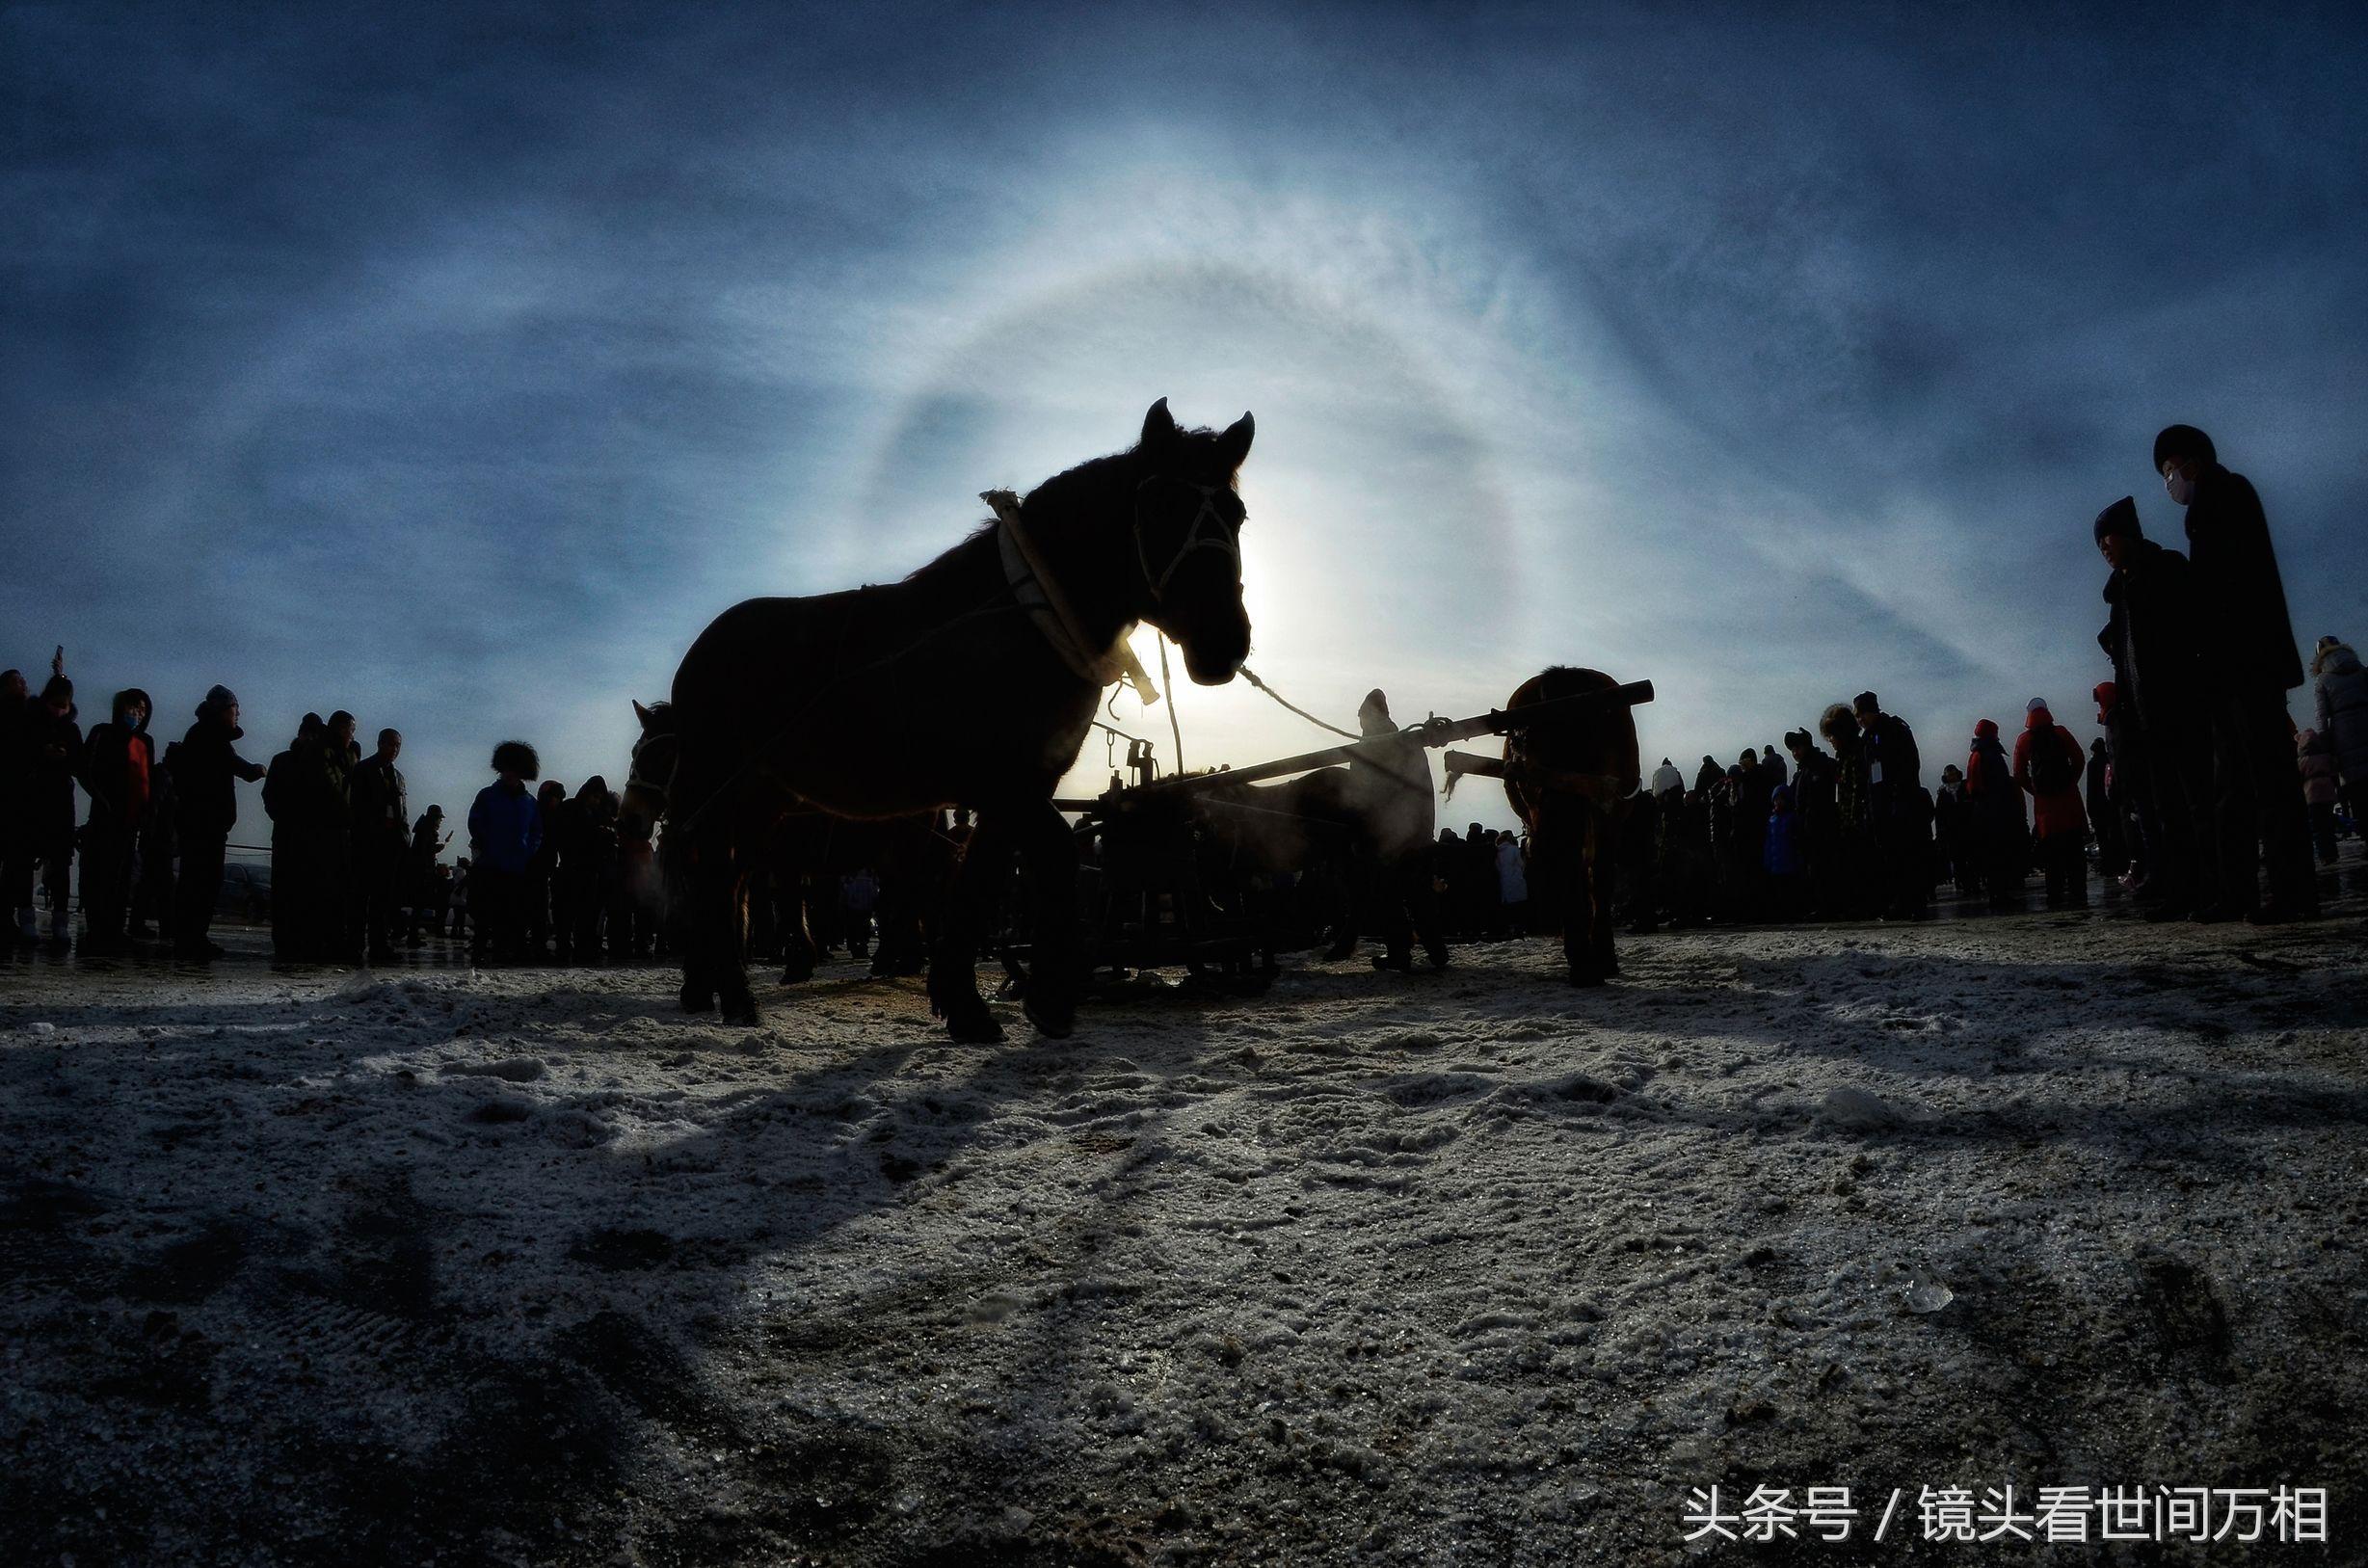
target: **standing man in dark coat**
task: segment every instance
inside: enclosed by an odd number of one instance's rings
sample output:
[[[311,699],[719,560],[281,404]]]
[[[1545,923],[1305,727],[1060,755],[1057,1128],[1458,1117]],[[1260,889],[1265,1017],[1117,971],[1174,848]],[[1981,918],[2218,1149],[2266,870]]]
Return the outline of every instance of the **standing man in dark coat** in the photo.
[[[1350,757],[1348,791],[1360,810],[1364,831],[1358,848],[1364,883],[1360,913],[1364,929],[1383,939],[1386,953],[1373,959],[1374,968],[1409,971],[1414,943],[1420,940],[1432,969],[1444,969],[1450,961],[1440,915],[1430,883],[1428,851],[1435,823],[1436,799],[1427,753],[1418,739],[1403,738],[1389,710],[1385,694],[1377,688],[1368,694],[1357,715],[1368,749]]]
[[[2172,500],[2187,508],[2186,530],[2197,589],[2198,673],[2210,727],[2215,826],[2214,850],[2222,909],[2263,924],[2316,917],[2318,903],[2303,803],[2296,782],[2293,731],[2284,694],[2304,681],[2281,578],[2261,501],[2248,480],[2220,465],[2211,438],[2193,426],[2171,425],[2156,437],[2153,461]],[[2260,899],[2259,871],[2267,864],[2269,897]]]
[[[2115,666],[2115,699],[2109,733],[2116,781],[2123,792],[2137,798],[2156,838],[2140,896],[2154,900],[2146,917],[2157,922],[2188,917],[2206,922],[2227,917],[2218,897],[2209,722],[2201,692],[2197,654],[2199,610],[2188,558],[2143,537],[2134,499],[2125,496],[2100,512],[2091,527],[2100,552],[2114,571],[2104,590],[2110,619],[2097,639]]]
[[[173,780],[181,853],[173,948],[178,957],[204,960],[224,951],[208,935],[223,876],[226,839],[237,819],[235,783],[260,781],[266,770],[238,755],[234,744],[242,735],[238,699],[226,686],[214,685],[197,710],[197,720],[175,751]]]
[[[402,748],[402,734],[390,728],[380,731],[375,754],[355,766],[350,777],[351,854],[356,899],[354,942],[361,946],[368,963],[389,962],[395,955],[394,934],[398,908],[404,901],[404,870],[411,836],[406,781],[395,764]]]
[[[1853,700],[1852,712],[1867,749],[1866,763],[1881,868],[1879,874],[1883,913],[1889,918],[1922,919],[1929,916],[1930,893],[1930,814],[1921,784],[1920,753],[1911,729],[1903,720],[1882,711],[1876,692],[1864,691]]]

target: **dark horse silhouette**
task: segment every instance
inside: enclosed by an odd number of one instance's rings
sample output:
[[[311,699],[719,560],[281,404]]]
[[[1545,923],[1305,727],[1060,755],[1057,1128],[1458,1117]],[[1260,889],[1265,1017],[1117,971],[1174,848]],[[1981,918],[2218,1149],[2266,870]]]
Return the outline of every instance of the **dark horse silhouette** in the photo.
[[[1255,431],[1249,413],[1222,432],[1178,428],[1163,398],[1148,411],[1137,445],[1051,477],[997,520],[898,583],[808,598],[748,599],[720,614],[688,650],[673,682],[668,835],[685,874],[683,1006],[749,1024],[758,1021],[737,941],[736,897],[782,813],[808,807],[854,819],[893,818],[962,803],[977,817],[931,948],[931,1005],[956,1039],[988,1042],[1002,1037],[976,987],[974,962],[985,917],[1015,850],[1028,862],[1036,942],[1025,1011],[1044,1034],[1069,1033],[1078,991],[1074,840],[1051,795],[1085,739],[1121,638],[1147,621],[1180,645],[1189,676],[1204,686],[1231,681],[1250,648],[1237,538],[1245,514],[1235,486]]]
[[[1569,979],[1575,985],[1597,986],[1618,973],[1611,922],[1613,825],[1640,782],[1639,762],[1633,710],[1617,704],[1583,716],[1512,731],[1504,746],[1503,783],[1508,799],[1531,834],[1531,880],[1552,894],[1560,911]],[[1619,684],[1612,677],[1591,669],[1553,667],[1522,684],[1503,704],[1507,710]]]

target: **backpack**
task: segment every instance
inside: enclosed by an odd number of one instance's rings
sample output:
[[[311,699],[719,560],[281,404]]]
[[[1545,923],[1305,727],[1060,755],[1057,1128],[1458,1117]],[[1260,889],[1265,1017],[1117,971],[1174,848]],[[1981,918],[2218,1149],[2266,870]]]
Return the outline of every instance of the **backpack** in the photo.
[[[2031,731],[2030,775],[2035,795],[2059,794],[2075,787],[2074,768],[2063,743],[2063,731],[2051,725],[2046,731]]]

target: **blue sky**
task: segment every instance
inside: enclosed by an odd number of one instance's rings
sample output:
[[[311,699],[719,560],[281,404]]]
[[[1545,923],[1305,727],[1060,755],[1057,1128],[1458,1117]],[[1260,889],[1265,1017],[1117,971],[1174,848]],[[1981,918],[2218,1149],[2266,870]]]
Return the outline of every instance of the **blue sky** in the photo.
[[[2266,497],[2301,640],[2368,633],[2368,23],[2344,9],[2186,9],[2151,27],[2121,7],[2035,17],[2030,8],[1408,8],[947,7],[151,8],[69,4],[0,12],[8,134],[0,161],[1,663],[37,670],[63,641],[92,719],[116,685],[148,687],[173,733],[212,680],[241,692],[253,753],[275,749],[306,707],[404,729],[415,802],[462,809],[496,738],[532,738],[556,776],[623,775],[632,698],[661,696],[689,639],[730,601],[897,577],[964,534],[988,486],[1028,484],[1130,440],[1156,396],[1197,423],[1257,412],[1244,551],[1261,675],[1340,723],[1379,683],[1404,717],[1483,710],[1545,662],[1587,663],[1660,685],[1641,720],[1649,761],[1758,745],[1868,685],[1947,757],[1974,724],[2045,694],[2085,736],[2103,607],[2089,518],[2124,492],[2174,545],[2179,518],[2147,467],[2155,429],[2197,422]],[[1187,762],[1253,761],[1319,738],[1243,685],[1181,694]],[[1454,819],[1509,820],[1498,790],[1459,793]]]

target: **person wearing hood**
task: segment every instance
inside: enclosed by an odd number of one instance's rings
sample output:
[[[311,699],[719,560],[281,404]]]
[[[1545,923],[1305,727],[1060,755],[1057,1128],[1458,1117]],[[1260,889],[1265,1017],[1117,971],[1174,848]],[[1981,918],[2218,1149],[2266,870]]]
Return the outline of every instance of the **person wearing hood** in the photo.
[[[2211,438],[2192,425],[2171,425],[2156,436],[2153,464],[2172,500],[2186,509],[2186,530],[2197,593],[2206,612],[2197,617],[2198,666],[2213,757],[2213,850],[2220,902],[2224,912],[2265,925],[2317,917],[2318,900],[2303,805],[2294,784],[2291,721],[2284,694],[2303,681],[2276,556],[2261,502],[2249,481],[2220,464]],[[2269,894],[2260,894],[2266,869]]]
[[[1651,792],[1657,798],[1666,795],[1673,788],[1682,794],[1684,787],[1684,779],[1682,774],[1673,764],[1670,758],[1665,757],[1651,778]]]
[[[92,729],[77,776],[91,801],[82,835],[81,894],[84,923],[81,950],[86,956],[120,953],[128,949],[127,922],[136,850],[142,830],[151,813],[157,762],[147,727],[152,704],[145,692],[133,687],[115,694],[110,720]]]
[[[1411,970],[1413,944],[1419,938],[1433,970],[1447,967],[1449,953],[1428,870],[1429,847],[1435,826],[1436,797],[1428,755],[1418,738],[1404,735],[1391,715],[1385,692],[1376,688],[1368,694],[1357,713],[1365,748],[1349,759],[1348,791],[1360,807],[1365,825],[1364,842],[1358,847],[1364,869],[1364,929],[1383,937],[1386,953],[1373,959],[1375,969]]]
[[[2199,608],[2191,566],[2185,555],[2144,538],[2133,497],[2122,497],[2099,513],[2091,525],[2096,545],[2112,571],[2104,590],[2110,620],[2097,638],[2113,664],[2115,696],[2108,734],[2115,776],[2142,822],[2147,875],[2136,893],[2153,904],[2145,918],[2154,922],[2189,918],[2206,923],[2226,917],[2219,898],[2209,723],[2197,656]]]
[[[2046,905],[2050,910],[2088,907],[2084,852],[2087,822],[2081,792],[2085,756],[2075,737],[2055,723],[2045,700],[2033,698],[2027,705],[2025,727],[2014,751],[2013,777],[2018,785],[2033,796],[2037,858],[2046,878]]]
[[[2315,729],[2327,739],[2336,761],[2341,781],[2340,797],[2357,831],[2368,831],[2361,827],[2363,807],[2368,807],[2368,674],[2355,651],[2331,635],[2320,638],[2313,656]]]
[[[2031,862],[2030,833],[2022,790],[2015,782],[2012,763],[2006,753],[1996,722],[1985,717],[1976,724],[1966,765],[1966,789],[1990,908],[1996,911],[2021,907],[2024,883]]]
[[[2340,774],[2331,740],[2313,729],[2301,729],[2297,735],[2298,765],[2301,776],[2303,795],[2311,825],[2314,849],[2320,866],[2334,865],[2337,857],[2336,808],[2339,795]]]
[[[72,683],[62,672],[62,653],[40,694],[22,704],[23,728],[20,742],[24,770],[23,838],[9,873],[11,902],[16,906],[19,939],[28,943],[40,941],[32,891],[36,864],[50,907],[50,943],[63,946],[70,943],[71,867],[75,849],[74,788],[84,748]]]
[[[175,750],[173,770],[180,855],[173,937],[175,956],[202,961],[220,955],[224,950],[210,940],[210,929],[223,877],[226,840],[237,820],[236,784],[263,780],[266,769],[239,756],[235,742],[243,736],[238,698],[227,688],[217,683],[196,709],[196,721]]]

